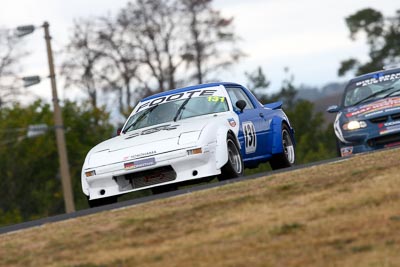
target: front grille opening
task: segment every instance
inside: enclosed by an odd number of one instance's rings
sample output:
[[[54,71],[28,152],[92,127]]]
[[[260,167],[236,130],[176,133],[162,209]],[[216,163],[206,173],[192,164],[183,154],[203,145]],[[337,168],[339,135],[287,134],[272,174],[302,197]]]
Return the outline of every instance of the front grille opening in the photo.
[[[165,166],[149,170],[138,172],[131,173],[124,175],[116,177],[115,178],[119,187],[120,191],[123,191],[140,188],[172,181],[176,179],[176,173],[171,166]]]
[[[400,119],[400,113],[395,113],[397,114],[392,114],[391,116],[392,120],[396,120]]]
[[[388,116],[380,116],[382,117],[378,117],[370,119],[370,122],[375,123],[380,123],[387,122],[388,120]]]
[[[380,146],[389,144],[397,142],[400,142],[400,134],[398,133],[394,134],[379,137],[368,140],[368,145],[371,147]]]

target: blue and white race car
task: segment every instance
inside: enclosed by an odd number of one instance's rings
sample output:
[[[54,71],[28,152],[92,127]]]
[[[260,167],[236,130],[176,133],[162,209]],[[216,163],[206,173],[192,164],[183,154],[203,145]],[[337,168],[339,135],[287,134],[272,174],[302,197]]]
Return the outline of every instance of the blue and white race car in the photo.
[[[288,167],[295,163],[295,150],[294,131],[287,117],[281,107],[283,102],[278,102],[262,105],[249,90],[238,84],[232,83],[210,83],[167,91],[142,99],[134,109],[122,128],[120,135],[100,143],[90,150],[84,162],[81,178],[83,192],[88,198],[90,207],[116,202],[119,195],[145,189],[151,189],[154,194],[176,189],[178,185],[202,181],[216,177],[222,180],[242,176],[244,168],[254,168],[260,163],[269,161],[273,169]]]
[[[364,152],[392,146],[400,145],[400,68],[393,68],[362,75],[350,80],[345,89],[340,106],[335,105],[328,108],[327,111],[331,113],[338,113],[334,124],[334,128],[337,139],[338,156],[348,156],[352,154]]]

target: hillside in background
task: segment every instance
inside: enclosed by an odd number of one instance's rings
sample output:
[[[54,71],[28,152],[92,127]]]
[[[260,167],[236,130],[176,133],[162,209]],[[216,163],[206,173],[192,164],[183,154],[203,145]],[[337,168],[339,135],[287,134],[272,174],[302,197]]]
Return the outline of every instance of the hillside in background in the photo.
[[[279,173],[271,173],[265,177],[228,184],[220,187],[155,201],[117,210],[109,211],[12,233],[0,235],[0,266],[183,266],[339,266],[343,267],[372,266],[397,266],[400,261],[400,203],[398,163],[400,159],[399,148],[367,154],[359,155],[332,163]]]
[[[341,83],[333,82],[327,84],[321,88],[310,87],[306,85],[301,85],[297,90],[298,92],[296,96],[297,99],[304,99],[313,102],[322,98],[324,98],[335,95],[342,94],[344,90],[346,83]]]
[[[328,124],[333,122],[337,114],[331,114],[326,112],[327,108],[332,105],[339,105],[346,83],[330,83],[320,88],[315,88],[304,86],[304,85],[299,88],[296,97],[298,99],[304,99],[314,103],[314,107],[316,112],[322,112],[324,116],[326,123]]]

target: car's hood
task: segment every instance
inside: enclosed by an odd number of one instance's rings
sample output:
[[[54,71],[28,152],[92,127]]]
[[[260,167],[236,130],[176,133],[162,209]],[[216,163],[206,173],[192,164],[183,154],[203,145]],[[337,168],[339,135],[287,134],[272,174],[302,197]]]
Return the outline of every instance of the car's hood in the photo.
[[[180,121],[160,124],[130,132],[105,141],[94,147],[89,153],[86,168],[91,168],[124,161],[132,159],[136,159],[158,154],[183,148],[178,143],[181,134],[187,132],[200,132],[211,118],[205,118],[203,119],[192,119],[190,121]]]
[[[400,112],[400,97],[388,97],[390,98],[381,99],[356,106],[351,107],[343,109],[343,114],[349,119],[367,119],[377,117],[384,115],[393,113]]]

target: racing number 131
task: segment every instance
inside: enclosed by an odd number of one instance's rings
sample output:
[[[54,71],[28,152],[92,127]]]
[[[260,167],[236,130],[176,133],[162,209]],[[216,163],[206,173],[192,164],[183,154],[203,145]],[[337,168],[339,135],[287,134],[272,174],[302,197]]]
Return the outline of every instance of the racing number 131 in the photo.
[[[243,122],[242,127],[245,140],[245,152],[246,154],[250,153],[254,153],[256,150],[256,137],[255,128],[252,122],[248,121],[250,122]]]

